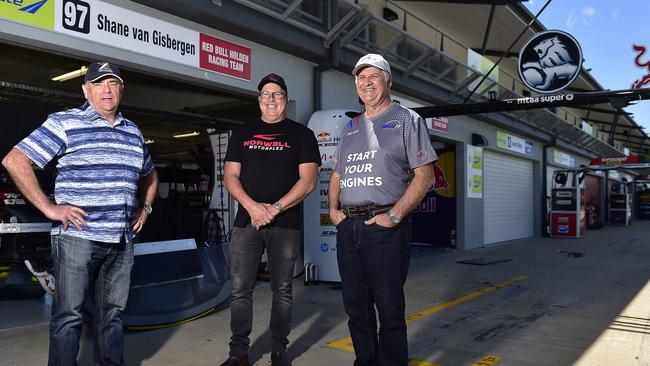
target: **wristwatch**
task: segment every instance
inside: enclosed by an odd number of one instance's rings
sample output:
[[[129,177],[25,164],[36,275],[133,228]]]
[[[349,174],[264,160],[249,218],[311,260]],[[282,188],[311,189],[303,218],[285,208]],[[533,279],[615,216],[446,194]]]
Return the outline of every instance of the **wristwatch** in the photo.
[[[392,223],[396,225],[400,223],[400,220],[398,216],[391,210],[392,211],[388,211],[387,214],[388,217],[391,222]]]
[[[151,214],[153,210],[151,204],[147,203],[145,203],[143,207],[145,213],[149,215]]]
[[[272,206],[280,212],[283,210],[283,207],[281,203],[279,202],[281,201],[276,201],[278,202],[275,202]]]

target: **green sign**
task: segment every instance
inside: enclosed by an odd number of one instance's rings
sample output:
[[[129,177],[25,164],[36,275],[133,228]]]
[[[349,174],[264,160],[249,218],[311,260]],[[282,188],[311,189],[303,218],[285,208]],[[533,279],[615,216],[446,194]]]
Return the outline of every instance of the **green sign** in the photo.
[[[497,146],[501,148],[506,149],[508,148],[508,134],[502,131],[498,130],[497,131]]]
[[[482,176],[478,175],[474,175],[472,178],[472,185],[471,189],[472,193],[477,194],[482,194]]]
[[[30,0],[0,0],[0,17],[9,20],[46,29],[53,30],[54,28],[54,18],[55,0],[42,0],[38,1]]]

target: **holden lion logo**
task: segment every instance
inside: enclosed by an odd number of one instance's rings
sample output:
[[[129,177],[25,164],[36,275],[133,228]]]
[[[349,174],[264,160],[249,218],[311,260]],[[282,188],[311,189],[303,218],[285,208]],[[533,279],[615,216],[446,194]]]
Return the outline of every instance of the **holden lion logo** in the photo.
[[[582,52],[579,43],[570,34],[555,30],[539,33],[528,41],[520,51],[518,62],[518,70],[521,80],[531,89],[539,93],[552,93],[562,90],[571,84],[579,74],[582,64]]]

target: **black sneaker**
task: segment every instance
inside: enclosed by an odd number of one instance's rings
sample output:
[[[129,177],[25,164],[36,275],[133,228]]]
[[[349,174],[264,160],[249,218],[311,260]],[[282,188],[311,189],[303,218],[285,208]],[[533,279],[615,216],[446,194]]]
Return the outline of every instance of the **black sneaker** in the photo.
[[[271,362],[272,366],[290,366],[291,364],[288,359],[286,353],[286,351],[273,351],[271,354]]]
[[[237,357],[233,356],[230,356],[226,361],[219,365],[222,366],[251,366],[249,361],[248,356],[241,356]]]

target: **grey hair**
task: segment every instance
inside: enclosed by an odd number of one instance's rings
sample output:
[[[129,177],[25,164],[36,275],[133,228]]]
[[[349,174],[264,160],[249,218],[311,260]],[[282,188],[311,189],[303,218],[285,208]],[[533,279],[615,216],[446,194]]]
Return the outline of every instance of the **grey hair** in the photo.
[[[387,71],[383,70],[380,70],[383,72],[385,81],[389,81],[391,76]],[[355,85],[358,81],[358,75],[355,75]]]

